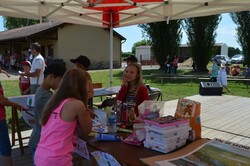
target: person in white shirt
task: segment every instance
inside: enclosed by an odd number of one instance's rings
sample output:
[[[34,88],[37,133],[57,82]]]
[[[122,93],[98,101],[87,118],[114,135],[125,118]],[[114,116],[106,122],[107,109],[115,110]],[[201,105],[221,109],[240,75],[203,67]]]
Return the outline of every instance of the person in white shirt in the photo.
[[[230,89],[228,88],[227,75],[225,68],[226,62],[221,62],[220,68],[218,72],[218,77],[217,81],[226,89],[228,93],[231,93]]]
[[[31,69],[29,72],[21,72],[20,74],[21,76],[25,76],[30,77],[30,92],[31,94],[35,94],[36,93],[36,89],[40,86],[43,81],[44,77],[43,73],[45,69],[45,62],[43,56],[40,54],[41,48],[40,44],[36,42],[37,43],[32,43],[29,50],[34,57],[32,62]]]

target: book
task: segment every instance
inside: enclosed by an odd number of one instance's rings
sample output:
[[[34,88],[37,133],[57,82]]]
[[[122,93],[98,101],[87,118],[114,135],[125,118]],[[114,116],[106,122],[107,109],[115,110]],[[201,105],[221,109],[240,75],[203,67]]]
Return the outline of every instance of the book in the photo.
[[[179,142],[173,143],[175,144],[166,145],[164,146],[163,144],[159,144],[159,143],[153,141],[149,141],[147,140],[142,143],[144,143],[144,147],[154,150],[159,152],[166,153],[170,152],[186,144],[186,139],[183,140],[182,140]]]
[[[179,136],[165,137],[166,138],[162,137],[164,138],[158,137],[153,137],[149,135],[146,135],[146,140],[149,140],[164,144],[169,144],[183,139],[187,139],[189,134],[188,132],[183,134],[182,134]]]
[[[147,126],[145,126],[146,131],[146,135],[148,135],[154,137],[163,138],[176,136],[180,136],[189,132],[189,126],[184,126],[177,129],[162,130],[154,128]]]
[[[166,160],[158,161],[154,162],[154,166],[163,166],[170,165],[168,166],[183,165],[211,165],[215,166],[226,165],[239,165],[250,166],[250,147],[248,146],[242,145],[216,138],[215,139],[208,141],[189,153],[186,154],[178,157]]]
[[[180,119],[173,121],[165,122],[167,121],[161,122],[164,120],[160,120],[164,118],[162,117],[160,118],[158,118],[150,120],[144,120],[145,125],[156,128],[161,129],[166,129],[177,128],[183,126],[189,125],[189,123],[187,119]]]

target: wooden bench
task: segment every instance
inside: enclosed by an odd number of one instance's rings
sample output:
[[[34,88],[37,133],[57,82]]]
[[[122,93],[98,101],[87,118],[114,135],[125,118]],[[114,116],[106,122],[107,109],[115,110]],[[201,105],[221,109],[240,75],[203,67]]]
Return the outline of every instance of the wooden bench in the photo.
[[[153,79],[159,77],[160,76],[164,76],[164,74],[158,73],[152,73],[149,75],[142,75],[142,78],[145,80],[144,83],[147,83],[148,78],[149,78]]]
[[[159,78],[161,81],[161,85],[163,85],[163,80],[166,79],[187,79],[191,80],[191,84],[193,79],[197,79],[197,77],[193,76],[174,76],[172,77],[156,77]]]

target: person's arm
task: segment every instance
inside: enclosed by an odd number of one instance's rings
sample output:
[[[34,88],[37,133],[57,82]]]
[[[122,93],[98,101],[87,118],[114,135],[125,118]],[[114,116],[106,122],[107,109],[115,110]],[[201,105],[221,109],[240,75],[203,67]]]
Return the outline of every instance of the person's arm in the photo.
[[[34,77],[39,77],[40,73],[40,71],[41,73],[44,65],[44,63],[42,59],[36,59],[32,64],[32,66],[34,62],[35,70],[34,72],[28,71],[30,72],[24,72],[20,73],[21,76]]]
[[[116,100],[119,100],[123,102],[125,101],[128,89],[128,86],[123,85],[122,87],[121,85],[121,88],[116,96]]]
[[[10,77],[10,75],[8,74],[9,73],[4,70],[0,69],[0,73],[2,73],[6,74],[7,77]]]
[[[88,94],[88,99],[92,98],[94,95],[94,90],[91,77],[89,73],[87,72],[86,71],[87,76],[87,80]]]
[[[27,72],[23,72],[19,74],[22,76],[33,77],[39,77],[41,70],[42,69],[37,69],[39,68],[35,69],[35,72],[29,72],[31,71]]]
[[[88,98],[92,98],[94,95],[94,89],[92,83],[93,82],[89,79],[87,83],[88,85],[88,91],[89,89],[88,94]]]
[[[22,93],[21,84],[21,77],[23,76],[20,76],[19,79],[19,89],[22,96],[23,91]]]
[[[65,104],[61,113],[61,116],[64,121],[69,121],[69,122],[74,120],[77,119],[78,123],[82,133],[85,135],[89,134],[91,132],[92,128],[92,121],[91,116],[89,111],[82,101],[78,100],[71,100]]]
[[[239,75],[241,72],[240,68],[236,68],[236,70],[238,73]]]
[[[86,105],[85,107],[83,103],[79,108],[78,110],[77,108],[77,117],[78,123],[80,127],[82,132],[84,132],[82,133],[86,135],[89,134],[92,130],[92,120],[90,111],[86,108]]]
[[[25,95],[29,92],[30,88],[31,87],[27,88],[25,91],[21,92],[24,94],[22,95]]]
[[[136,96],[136,108],[138,111],[138,107],[143,101],[148,100],[149,100],[148,88],[147,90],[146,86],[142,85],[138,91],[137,95]]]
[[[136,95],[136,101],[135,110],[134,110],[137,117],[139,116],[139,112],[138,107],[144,100],[149,100],[148,90],[146,86],[142,85],[139,87],[139,89]]]
[[[17,103],[10,101],[9,99],[2,95],[0,95],[0,104],[6,106],[10,106],[14,107],[18,110],[24,110],[25,108]]]

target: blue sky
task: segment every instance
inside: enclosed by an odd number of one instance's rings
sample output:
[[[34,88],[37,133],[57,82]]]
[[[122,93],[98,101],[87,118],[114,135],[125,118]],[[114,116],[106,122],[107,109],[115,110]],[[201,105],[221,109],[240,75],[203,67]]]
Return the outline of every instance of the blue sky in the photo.
[[[225,43],[229,46],[237,48],[237,47],[241,49],[241,48],[237,42],[236,39],[236,32],[235,30],[236,26],[228,14],[223,14],[222,17],[222,19],[219,25],[217,30],[217,34],[216,43]],[[134,26],[130,26],[118,28],[115,28],[115,30],[127,39],[125,43],[122,44],[122,51],[125,52],[130,52],[132,47],[134,43],[142,40],[143,39],[141,29],[135,25]],[[187,37],[185,33],[183,33],[183,35],[182,44],[186,44],[187,40]],[[3,25],[3,20],[1,16],[0,19],[0,31],[2,31],[4,30]]]

